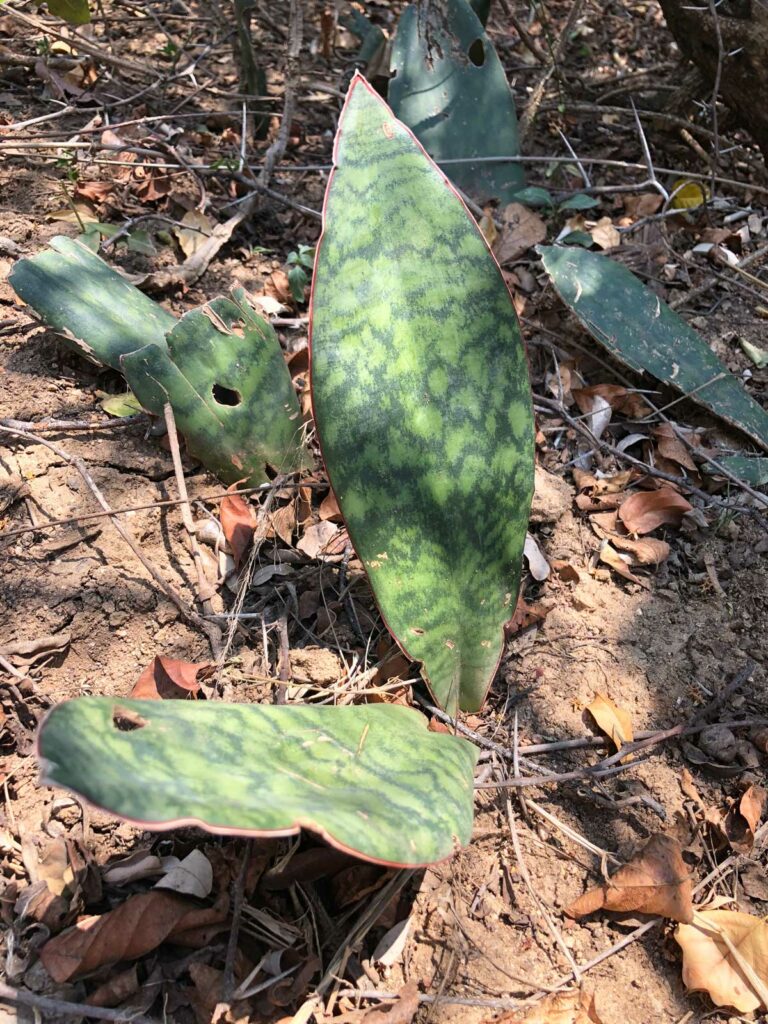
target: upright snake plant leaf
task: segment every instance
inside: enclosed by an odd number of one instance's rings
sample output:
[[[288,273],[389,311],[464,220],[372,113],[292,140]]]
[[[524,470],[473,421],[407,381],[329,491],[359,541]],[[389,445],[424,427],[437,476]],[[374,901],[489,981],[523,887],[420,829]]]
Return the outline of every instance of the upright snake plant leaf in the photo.
[[[626,268],[608,258],[575,246],[539,246],[538,251],[559,295],[595,339],[605,346],[609,352],[635,371],[644,371],[676,389],[748,435],[761,447],[768,450],[768,413],[748,395],[737,379],[714,354],[704,340],[682,319]]]
[[[302,439],[302,420],[298,400],[273,327],[255,313],[240,290],[235,293],[236,301],[221,297],[184,315],[167,337],[167,351],[153,344],[123,356],[120,364],[133,393],[147,410],[161,414],[164,404],[170,401],[179,431],[185,436],[189,452],[227,483],[247,479],[250,484],[265,482],[267,465],[282,474],[308,466],[309,456]]]
[[[515,104],[503,68],[478,16],[466,0],[446,0],[439,4],[414,4],[406,8],[400,18],[393,46],[388,98],[396,115],[411,128],[431,157],[438,162],[476,157],[513,157],[519,154]],[[443,170],[457,186],[480,201],[493,197],[507,203],[524,184],[524,175],[520,165],[506,162],[444,164]]]
[[[196,824],[213,833],[255,836],[295,834],[305,826],[338,847],[380,864],[415,867],[440,860],[470,840],[473,812],[473,774],[477,748],[458,737],[429,731],[422,714],[397,705],[325,706],[279,706],[177,701],[118,700],[104,697],[85,697],[61,703],[48,714],[38,736],[38,753],[43,763],[44,784],[65,786],[105,810],[155,830]]]
[[[50,241],[51,248],[31,258],[17,261],[8,279],[19,297],[36,311],[45,323],[61,333],[93,359],[120,370],[120,356],[152,343],[165,351],[167,334],[176,324],[176,318],[146,296],[82,243],[63,236],[56,236]]]
[[[502,276],[471,216],[438,168],[362,77],[355,76],[341,116],[326,199],[323,234],[315,263],[311,323],[311,378],[315,419],[328,473],[354,545],[364,563],[382,614],[402,649],[423,663],[423,673],[437,701],[450,711],[480,708],[503,650],[503,625],[514,609],[533,484],[533,422],[527,364],[514,309]]]

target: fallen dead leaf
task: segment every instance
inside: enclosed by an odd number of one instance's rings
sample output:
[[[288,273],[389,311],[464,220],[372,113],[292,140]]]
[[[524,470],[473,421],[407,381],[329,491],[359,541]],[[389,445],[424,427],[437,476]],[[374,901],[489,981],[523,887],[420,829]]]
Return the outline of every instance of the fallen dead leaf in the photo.
[[[132,689],[130,696],[136,699],[192,699],[198,697],[201,688],[199,678],[201,673],[208,673],[213,667],[209,662],[191,663],[186,661],[157,655],[142,673]]]
[[[110,977],[92,993],[86,1000],[87,1005],[99,1007],[116,1007],[140,990],[141,986],[138,977],[137,966],[133,966]]]
[[[619,516],[629,532],[635,534],[646,534],[662,525],[672,525],[679,526],[685,513],[692,510],[690,503],[676,491],[668,487],[663,487],[657,490],[636,492],[623,502],[619,510]]]
[[[180,221],[183,227],[175,226],[173,231],[186,258],[192,257],[208,240],[217,223],[205,214],[195,208],[186,212]]]
[[[413,980],[405,984],[398,994],[396,1000],[373,1007],[365,1012],[360,1019],[361,1024],[411,1024],[419,1006],[419,993],[417,981]]]
[[[592,717],[600,730],[609,738],[618,751],[624,745],[633,741],[633,728],[630,714],[625,710],[619,707],[608,697],[598,692],[592,701],[585,709]]]
[[[698,475],[697,467],[686,447],[675,432],[671,424],[663,423],[654,428],[653,434],[659,454],[666,459],[686,468],[690,473]]]
[[[529,604],[519,595],[513,616],[505,625],[505,634],[508,638],[521,631],[540,625],[545,619],[551,608],[543,606],[541,603]]]
[[[621,236],[609,217],[606,216],[599,219],[593,226],[588,228],[588,231],[595,243],[602,249],[608,249],[616,247],[621,244]]]
[[[693,921],[692,892],[692,881],[682,855],[682,848],[677,840],[661,833],[652,836],[636,857],[619,869],[604,884],[589,891],[571,904],[565,911],[568,916],[578,919],[600,909],[612,911],[655,914],[685,923]]]
[[[75,197],[81,198],[91,202],[99,203],[105,201],[111,194],[115,186],[115,182],[95,181],[79,181],[75,184],[74,191]]]
[[[319,511],[320,519],[324,521],[330,521],[338,523],[342,522],[342,515],[335,495],[331,490],[323,500],[320,506]]]
[[[754,845],[755,834],[768,806],[768,791],[761,786],[750,785],[740,798],[734,801],[723,821],[723,831],[731,847],[738,853],[749,853]]]
[[[621,412],[633,419],[642,419],[650,410],[642,395],[621,385],[605,383],[582,388],[573,388],[572,395],[582,413],[591,411],[590,400],[596,396],[604,398],[610,405],[613,411]]]
[[[201,850],[194,849],[187,856],[177,863],[155,884],[154,888],[172,891],[202,899],[210,895],[213,887],[213,870],[210,862]]]
[[[231,548],[236,566],[241,566],[245,553],[250,545],[257,523],[257,516],[255,510],[239,495],[229,495],[222,500],[220,507],[220,520],[225,537]]]
[[[509,264],[533,247],[546,239],[547,230],[546,225],[539,215],[520,203],[509,203],[502,212],[502,228],[494,246],[494,253],[500,265]]]
[[[657,192],[651,193],[640,193],[636,195],[628,196],[622,196],[622,201],[625,210],[628,217],[639,219],[644,217],[651,216],[659,210],[663,202],[663,197]]]
[[[277,509],[273,512],[269,514],[269,527],[267,531],[267,536],[277,536],[289,546],[292,544],[293,534],[296,527],[296,508],[295,504],[292,500],[290,503]]]
[[[323,553],[338,532],[339,527],[327,520],[308,527],[303,536],[295,546],[310,558],[315,559]]]
[[[540,1003],[528,1009],[505,1014],[493,1020],[487,1019],[482,1024],[603,1024],[595,1008],[594,995],[587,994],[583,989],[577,992],[553,993]]]
[[[741,1013],[750,1013],[761,1008],[768,1011],[768,922],[750,914],[725,910],[695,911],[692,923],[681,924],[676,930],[675,937],[683,952],[683,981],[689,991],[706,991],[716,1005],[733,1007]]]
[[[631,557],[628,555],[623,555],[614,549],[607,540],[603,540],[599,550],[599,560],[603,563],[608,565],[616,571],[624,578],[646,589],[650,589],[650,585],[647,581],[640,578],[633,574],[629,568]]]
[[[531,574],[536,581],[540,582],[548,578],[550,574],[550,566],[546,558],[542,552],[535,538],[529,532],[526,536],[524,544],[524,557],[528,563]]]
[[[129,897],[126,901],[107,913],[83,918],[73,927],[50,939],[40,950],[40,958],[51,977],[59,983],[90,973],[102,965],[137,959],[171,939],[178,944],[195,946],[202,939],[206,941],[226,928],[229,902],[225,896],[210,908],[199,908],[197,904],[177,894],[154,890]]]
[[[619,550],[630,553],[633,563],[644,565],[658,565],[669,557],[671,550],[669,543],[659,539],[653,538],[634,539],[614,534],[611,538],[611,544]]]

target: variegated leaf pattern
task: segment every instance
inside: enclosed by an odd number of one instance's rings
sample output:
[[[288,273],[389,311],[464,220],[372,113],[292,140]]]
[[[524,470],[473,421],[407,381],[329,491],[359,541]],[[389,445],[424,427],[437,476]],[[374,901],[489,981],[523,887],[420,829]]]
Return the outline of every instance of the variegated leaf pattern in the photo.
[[[413,867],[442,860],[470,841],[473,813],[473,774],[477,751],[473,745],[455,736],[430,732],[422,714],[399,705],[321,706],[240,705],[215,702],[121,700],[105,697],[82,697],[58,705],[46,716],[37,741],[46,784],[66,787],[100,807],[151,829],[165,829],[193,823],[217,834],[288,835],[307,827],[342,849],[381,864]]]
[[[410,132],[358,74],[353,81],[341,118],[326,199],[323,233],[315,263],[311,323],[311,377],[314,413],[328,473],[352,540],[365,565],[382,614],[402,649],[423,663],[423,674],[438,702],[452,712],[481,706],[502,653],[504,624],[514,610],[533,483],[533,423],[527,363],[512,302],[500,272],[467,209]]]

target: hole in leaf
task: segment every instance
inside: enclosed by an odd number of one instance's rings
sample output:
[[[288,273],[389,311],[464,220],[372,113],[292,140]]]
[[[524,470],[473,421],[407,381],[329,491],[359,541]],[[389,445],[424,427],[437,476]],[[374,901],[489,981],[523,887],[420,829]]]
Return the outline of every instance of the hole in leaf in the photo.
[[[146,720],[132,710],[120,707],[116,707],[113,711],[112,720],[112,724],[117,730],[127,732],[142,728],[148,724]]]
[[[231,407],[238,406],[242,400],[240,393],[235,390],[219,384],[215,383],[212,389],[212,394],[214,399],[218,404]]]
[[[417,627],[411,627],[410,632],[415,635],[420,636],[424,635],[425,631],[424,629]]]
[[[479,37],[473,41],[469,47],[468,51],[468,57],[473,64],[478,67],[482,67],[485,62],[485,52],[483,42]]]

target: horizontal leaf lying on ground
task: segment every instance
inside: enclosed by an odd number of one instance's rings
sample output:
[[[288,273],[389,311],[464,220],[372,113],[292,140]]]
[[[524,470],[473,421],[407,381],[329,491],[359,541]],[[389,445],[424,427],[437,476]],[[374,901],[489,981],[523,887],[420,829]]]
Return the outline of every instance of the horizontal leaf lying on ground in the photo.
[[[634,370],[644,371],[685,394],[749,436],[764,449],[768,450],[768,414],[745,390],[739,381],[714,354],[704,340],[677,314],[625,267],[610,259],[573,246],[539,246],[538,251],[560,297],[593,336],[613,354]]]
[[[564,913],[576,919],[601,909],[612,911],[656,914],[683,922],[689,922],[693,919],[692,896],[692,882],[689,871],[683,859],[681,846],[673,837],[657,834],[650,839],[636,857],[619,869],[602,885],[586,893],[568,907]]]
[[[51,710],[39,733],[39,754],[45,765],[46,783],[65,786],[115,814],[160,829],[192,822],[218,834],[290,835],[305,827],[324,836],[332,844],[378,863],[413,866],[441,860],[470,840],[473,810],[473,771],[477,751],[467,740],[428,732],[426,719],[416,711],[396,705],[316,706],[231,705],[215,702],[117,700],[89,697],[66,702]]]
[[[730,1006],[742,1013],[750,1013],[759,1009],[768,1010],[768,922],[750,914],[725,910],[695,911],[692,923],[680,925],[674,935],[683,951],[683,981],[688,989],[707,992],[717,1006]]]

